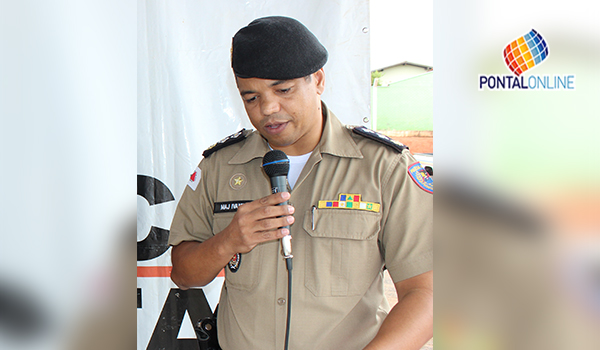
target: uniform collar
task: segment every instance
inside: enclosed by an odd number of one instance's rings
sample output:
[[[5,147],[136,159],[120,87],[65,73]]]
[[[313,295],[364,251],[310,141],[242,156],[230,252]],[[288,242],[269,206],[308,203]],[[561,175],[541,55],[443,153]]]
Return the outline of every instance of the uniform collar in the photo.
[[[329,111],[325,104],[322,101],[322,108],[325,121],[324,129],[319,142],[312,153],[325,153],[339,157],[350,158],[363,158],[362,154],[346,128],[333,113]],[[262,137],[258,131],[254,130],[248,137],[242,148],[231,158],[228,164],[244,164],[256,158],[262,158],[266,152],[270,151],[267,141]]]
[[[325,153],[340,157],[349,158],[364,158],[358,147],[352,138],[351,133],[347,129],[331,111],[330,112],[324,102],[322,103],[322,107],[325,120],[325,125],[321,139],[315,150],[321,153]]]

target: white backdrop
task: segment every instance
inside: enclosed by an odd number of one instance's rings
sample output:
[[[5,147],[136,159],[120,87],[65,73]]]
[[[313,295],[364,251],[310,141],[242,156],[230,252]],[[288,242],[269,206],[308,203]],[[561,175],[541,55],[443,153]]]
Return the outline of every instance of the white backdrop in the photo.
[[[164,240],[178,201],[191,173],[202,158],[202,152],[212,144],[242,128],[251,128],[238,93],[230,66],[231,40],[236,31],[256,18],[271,15],[282,15],[296,18],[306,25],[319,39],[329,52],[329,60],[325,66],[326,88],[323,99],[344,123],[369,126],[370,79],[369,62],[369,3],[365,0],[283,2],[274,0],[254,1],[138,1],[138,223],[137,227],[138,253],[138,349],[154,349],[160,343],[170,349],[193,349],[198,347],[190,339],[196,337],[188,311],[181,315],[186,306],[180,303],[186,295],[170,290],[177,287],[167,278],[170,264],[170,250],[164,252]],[[217,304],[223,278],[219,278],[203,290],[212,310]],[[164,312],[178,313],[172,321],[161,325],[159,321],[165,305],[180,305]],[[167,301],[170,291],[174,300]]]

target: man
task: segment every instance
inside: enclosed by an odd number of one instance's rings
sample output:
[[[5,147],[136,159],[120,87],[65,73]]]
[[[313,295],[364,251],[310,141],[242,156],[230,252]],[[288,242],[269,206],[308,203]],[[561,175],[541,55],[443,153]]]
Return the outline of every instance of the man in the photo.
[[[182,196],[171,227],[172,279],[182,289],[207,285],[225,267],[225,279],[218,310],[219,343],[223,349],[283,349],[286,323],[287,274],[278,239],[291,234],[294,258],[290,349],[418,349],[432,337],[433,308],[432,255],[432,181],[405,147],[366,129],[344,127],[320,100],[325,86],[324,66],[328,53],[310,31],[296,20],[284,17],[267,17],[256,20],[238,31],[233,40],[232,65],[237,85],[249,118],[256,131],[243,130],[208,149]],[[292,192],[270,194],[269,179],[261,168],[262,156],[271,149],[281,150],[291,158],[289,182]],[[399,303],[388,313],[389,306],[383,293],[383,268],[388,269],[397,289]],[[290,205],[277,205],[288,200]],[[283,227],[291,224],[291,231]]]

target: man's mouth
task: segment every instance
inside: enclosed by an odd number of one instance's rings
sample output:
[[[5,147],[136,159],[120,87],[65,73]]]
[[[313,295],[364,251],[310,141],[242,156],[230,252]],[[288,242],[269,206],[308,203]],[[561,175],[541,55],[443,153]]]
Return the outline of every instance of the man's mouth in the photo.
[[[287,125],[289,123],[287,122],[274,122],[266,125],[265,126],[265,130],[270,134],[277,134],[283,131]]]

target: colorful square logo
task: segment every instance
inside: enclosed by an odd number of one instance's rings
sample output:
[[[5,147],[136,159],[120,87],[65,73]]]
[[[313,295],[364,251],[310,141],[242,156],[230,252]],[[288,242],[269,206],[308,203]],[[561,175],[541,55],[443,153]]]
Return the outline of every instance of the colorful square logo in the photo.
[[[546,42],[544,39],[536,30],[532,29],[530,32],[508,44],[505,48],[503,52],[505,64],[515,75],[519,76],[524,72],[538,65],[548,57],[548,47]]]

